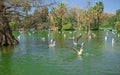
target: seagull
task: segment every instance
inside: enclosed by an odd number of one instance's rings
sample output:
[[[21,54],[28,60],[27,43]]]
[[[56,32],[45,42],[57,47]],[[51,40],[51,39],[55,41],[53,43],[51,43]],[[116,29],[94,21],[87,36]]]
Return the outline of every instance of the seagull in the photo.
[[[63,38],[66,38],[66,34],[62,35],[65,37]]]
[[[82,43],[79,50],[76,49],[72,47],[68,46],[66,46],[66,47],[71,49],[75,51],[77,54],[77,55],[81,55],[83,51],[83,47],[84,43],[83,41]]]
[[[79,40],[82,36],[81,32],[80,35],[75,37],[73,37],[73,44],[76,45],[77,45]],[[75,41],[76,41],[76,42],[75,43]]]
[[[106,35],[108,35],[108,32],[106,32]]]
[[[32,33],[28,32],[28,35],[31,36],[31,34]]]
[[[76,37],[77,43],[78,41],[82,36],[81,32],[79,35],[79,36]]]
[[[114,37],[113,39],[112,37],[112,47],[114,45],[115,41]]]
[[[51,44],[50,42],[49,47],[54,47],[56,42],[51,39]]]
[[[73,37],[73,44],[76,45],[77,45],[77,42],[75,42],[75,37]]]
[[[72,34],[71,30],[69,33]]]
[[[116,33],[112,31],[112,35],[113,33],[115,36]]]
[[[92,36],[95,37],[96,37],[95,33],[92,33]]]
[[[21,35],[20,35],[17,37],[20,42],[21,36]]]
[[[45,37],[41,37],[41,40],[44,41],[45,41]]]
[[[107,36],[105,36],[105,41],[107,41]]]

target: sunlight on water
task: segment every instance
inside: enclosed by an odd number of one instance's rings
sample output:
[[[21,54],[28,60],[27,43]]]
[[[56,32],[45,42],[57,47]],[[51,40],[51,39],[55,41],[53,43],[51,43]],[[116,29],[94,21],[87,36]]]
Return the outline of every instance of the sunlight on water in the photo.
[[[16,38],[19,39],[20,42],[17,46],[11,47],[0,47],[0,75],[120,75],[120,38],[119,38],[115,35],[111,34],[113,33],[109,31],[107,37],[107,39],[105,39],[106,33],[105,31],[99,31],[94,32],[96,35],[97,36],[88,40],[86,37],[86,35],[84,35],[79,39],[78,44],[79,45],[74,45],[72,40],[73,36],[77,35],[81,33],[77,32],[65,32],[61,33],[57,32],[38,31],[34,33],[23,32],[22,34],[17,33]],[[82,55],[80,56],[79,56],[72,50],[66,47],[66,45],[69,46],[73,47],[79,50],[79,48],[80,44],[84,41],[85,42]],[[55,42],[56,41],[55,47],[49,47],[49,43],[52,38]],[[112,39],[113,38],[116,40],[113,45],[112,43]],[[82,34],[86,34],[84,32],[80,34]]]

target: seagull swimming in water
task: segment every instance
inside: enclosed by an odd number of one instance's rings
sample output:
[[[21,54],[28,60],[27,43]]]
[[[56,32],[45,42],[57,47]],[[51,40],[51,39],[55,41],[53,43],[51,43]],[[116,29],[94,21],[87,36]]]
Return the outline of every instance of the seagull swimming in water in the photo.
[[[80,47],[80,50],[78,50],[72,47],[68,46],[66,47],[72,49],[73,50],[78,54],[76,55],[81,55],[83,51],[83,47],[84,43],[83,41]]]
[[[107,36],[105,36],[105,41],[107,41]]]
[[[112,38],[112,46],[114,46],[115,40],[116,39]]]
[[[49,47],[54,47],[56,42],[51,39],[51,44],[50,42]]]
[[[45,42],[45,37],[41,37],[41,41]]]

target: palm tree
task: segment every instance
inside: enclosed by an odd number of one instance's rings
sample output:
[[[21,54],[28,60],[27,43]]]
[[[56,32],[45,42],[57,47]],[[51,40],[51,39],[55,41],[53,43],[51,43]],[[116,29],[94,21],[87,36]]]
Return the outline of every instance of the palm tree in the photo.
[[[48,8],[46,7],[42,7],[41,14],[41,18],[42,22],[48,22],[48,13],[49,15]]]
[[[104,10],[104,6],[102,2],[97,2],[95,6],[93,8],[95,16],[96,16],[95,21],[95,25],[96,29],[99,29],[100,22],[100,18]]]
[[[31,7],[29,3],[29,0],[25,0],[25,3],[23,5],[23,10],[26,14],[26,17],[28,15],[28,11],[32,10],[31,9]]]

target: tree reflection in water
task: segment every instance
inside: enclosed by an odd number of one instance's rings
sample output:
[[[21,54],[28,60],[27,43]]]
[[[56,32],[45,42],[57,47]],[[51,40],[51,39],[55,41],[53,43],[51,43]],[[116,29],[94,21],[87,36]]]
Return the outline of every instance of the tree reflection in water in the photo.
[[[11,57],[13,53],[13,48],[15,47],[11,47],[9,46],[7,47],[1,47],[0,52],[0,75],[12,75],[11,66],[11,61],[12,61]]]

